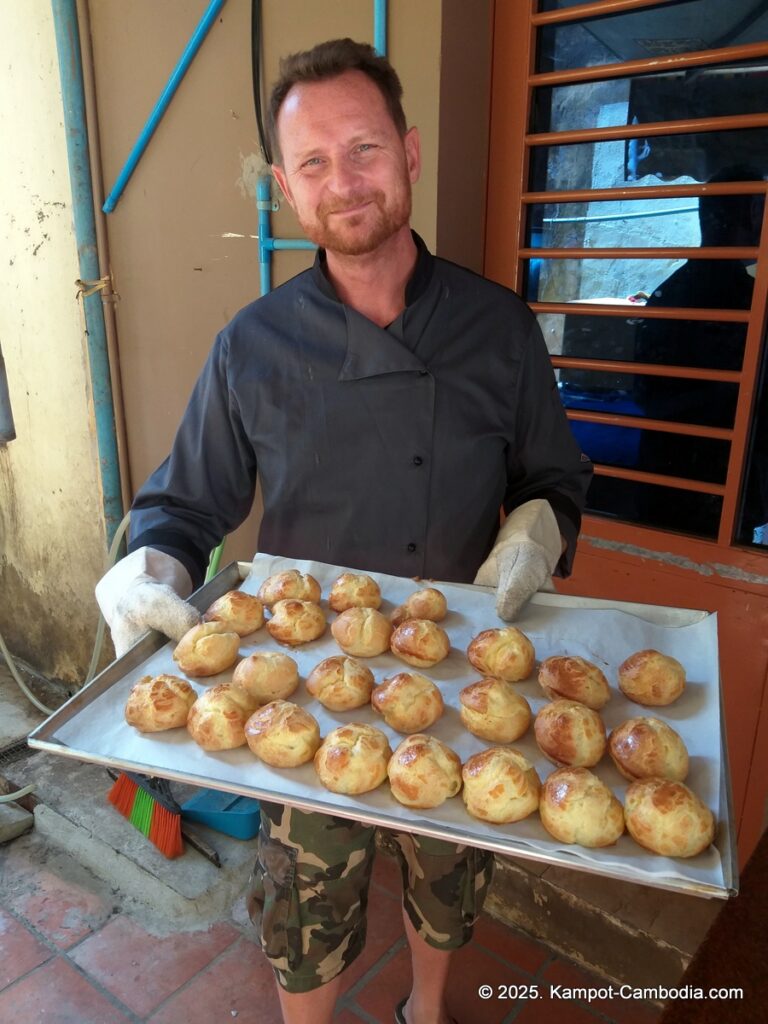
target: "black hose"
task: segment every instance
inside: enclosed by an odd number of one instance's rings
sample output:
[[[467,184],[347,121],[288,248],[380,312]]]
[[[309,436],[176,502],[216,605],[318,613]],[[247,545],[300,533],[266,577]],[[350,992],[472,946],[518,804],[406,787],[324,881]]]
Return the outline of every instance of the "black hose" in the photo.
[[[268,165],[272,163],[270,148],[267,140],[263,121],[261,87],[261,0],[251,0],[251,41],[252,75],[254,105],[259,141],[263,158]]]

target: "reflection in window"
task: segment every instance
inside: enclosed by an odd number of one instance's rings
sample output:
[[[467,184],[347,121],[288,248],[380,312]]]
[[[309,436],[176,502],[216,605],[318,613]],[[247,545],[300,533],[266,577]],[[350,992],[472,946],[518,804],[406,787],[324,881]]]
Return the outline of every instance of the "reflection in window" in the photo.
[[[743,543],[768,547],[768,349],[764,340],[762,373],[756,395],[756,402],[747,460],[744,491],[742,497],[742,505],[737,532],[737,540]]]
[[[530,302],[582,302],[624,304],[641,317],[643,305],[648,301],[657,306],[677,306],[686,308],[749,309],[756,268],[731,260],[708,261],[699,259],[690,261],[661,259],[656,260],[594,259],[544,259],[534,261],[537,265],[528,276],[525,298]],[[672,280],[672,276],[680,270],[684,271]]]
[[[650,173],[635,181],[626,181],[626,167],[625,140],[607,140],[593,143],[580,143],[556,146],[535,146],[532,151],[532,167],[531,188],[536,191],[604,188],[617,186],[641,188],[660,184],[660,178]],[[673,180],[665,179],[663,183],[684,185],[703,181],[694,174],[699,166],[700,152],[716,151],[724,155],[718,161],[708,160],[707,164],[713,168],[709,177],[735,162],[760,167],[765,166],[768,149],[768,131],[764,128],[747,129],[693,134],[683,136],[688,142],[688,151],[693,158]],[[680,136],[657,136],[654,145],[661,146]]]
[[[760,60],[660,73],[600,82],[574,83],[552,87],[539,86],[535,91],[533,109],[533,131],[569,131],[589,128],[765,112],[765,62]],[[639,140],[635,154],[627,143],[627,161],[636,158],[625,175],[629,181],[651,173],[666,177],[678,177],[686,172],[704,181],[723,160],[732,162],[735,154],[731,149],[719,159],[716,153],[712,167],[703,159],[708,153],[691,146],[687,136],[671,136],[659,143],[654,136]]]
[[[584,358],[617,361],[634,361],[636,357],[636,335],[643,325],[644,298],[634,303],[627,303],[627,317],[602,317],[586,315],[538,313],[538,320],[550,354],[554,356],[576,356]],[[724,350],[743,353],[746,336],[746,324],[711,321],[676,320],[673,327],[683,338],[716,340],[711,344],[696,343],[678,347],[678,365],[710,369],[740,370],[741,366],[740,358],[723,359]],[[569,369],[560,371],[562,378],[587,387],[592,386],[592,371]],[[599,386],[628,387],[633,379],[629,373],[600,374],[608,383]],[[656,357],[657,347],[646,343],[644,362],[661,363]],[[662,352],[666,346],[659,346],[657,351]]]
[[[688,367],[730,372],[742,370],[747,323],[644,316],[643,311],[672,309],[751,310],[756,268],[740,260],[660,259],[530,259],[524,293],[528,301],[581,304],[579,314],[539,316],[550,353],[570,358]],[[755,128],[532,147],[529,186],[533,192],[632,188],[639,197],[646,186],[762,180],[768,175],[768,129]],[[766,112],[766,61],[743,61],[692,69],[537,88],[534,92],[534,133],[553,132]],[[648,200],[599,200],[576,204],[543,203],[529,207],[528,244],[531,249],[757,247],[763,216],[764,196],[735,195]],[[537,72],[604,66],[642,58],[762,42],[768,38],[768,4],[751,0],[675,0],[655,6],[539,27]],[[568,367],[556,371],[561,395],[568,409],[730,430],[735,424],[739,384],[614,370],[601,372]],[[726,481],[731,441],[571,419],[583,448],[598,464],[722,486]],[[719,495],[596,474],[588,498],[588,509],[602,515],[713,539],[718,536],[723,501]],[[739,530],[742,542],[768,543],[768,395],[764,384],[752,438]],[[580,315],[591,302],[627,308],[623,316]],[[576,0],[540,0],[540,12],[570,8]]]
[[[567,23],[543,27],[540,33],[539,71],[547,71],[616,63],[631,60],[685,53],[764,40],[768,31],[768,13],[763,3],[751,0],[679,0],[633,12],[619,13],[587,20],[582,23]],[[539,10],[548,11],[573,6],[574,0],[542,0]]]
[[[693,535],[706,539],[716,539],[722,507],[722,500],[719,496],[596,475],[591,483],[587,498],[587,512],[665,530]]]
[[[647,200],[633,199],[610,201],[604,200],[587,203],[564,203],[532,204],[529,209],[529,244],[544,248],[561,247],[612,247],[617,245],[637,247],[654,245],[697,246],[700,240],[697,197]]]
[[[571,428],[583,451],[595,463],[723,485],[726,475],[730,444],[726,441],[627,427],[571,420]],[[596,411],[621,415],[638,415],[641,411],[634,402],[631,395],[619,391],[605,393],[597,400],[583,391],[565,385],[560,388],[565,407],[577,411]]]

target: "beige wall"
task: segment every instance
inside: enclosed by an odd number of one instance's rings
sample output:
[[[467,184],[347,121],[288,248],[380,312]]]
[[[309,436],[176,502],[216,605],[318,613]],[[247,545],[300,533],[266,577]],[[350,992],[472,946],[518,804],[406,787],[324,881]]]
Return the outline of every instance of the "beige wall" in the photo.
[[[165,457],[192,386],[216,333],[239,308],[260,294],[254,188],[261,166],[253,108],[250,60],[250,0],[228,0],[176,95],[115,212],[107,220],[115,278],[121,370],[125,398],[131,475],[135,487]],[[197,0],[177,0],[172,4],[133,0],[130,5],[90,0],[105,185],[108,191],[201,13]],[[403,81],[407,119],[421,129],[425,169],[414,196],[414,225],[432,248],[436,244],[442,0],[393,0],[389,5],[388,52]],[[373,40],[373,3],[368,0],[264,0],[263,13],[265,82],[273,80],[281,55],[338,35]],[[255,516],[228,541],[224,559],[249,558],[257,546]],[[308,265],[307,253],[277,253],[273,261],[273,284],[281,283]],[[284,205],[272,220],[276,237],[301,237],[291,210]]]
[[[7,143],[0,167],[0,264],[3,268],[3,301],[0,305],[0,339],[5,359],[17,439],[0,448],[0,628],[11,650],[46,674],[71,682],[81,679],[90,656],[96,624],[93,584],[102,570],[105,540],[83,325],[74,282],[79,277],[57,63],[50,0],[25,0],[24,4],[0,3],[0,65],[4,79],[0,95],[0,135]]]
[[[439,102],[439,146],[436,185],[436,251],[442,256],[482,274],[484,257],[488,149],[489,145],[490,89],[492,43],[492,0],[442,0],[441,68]]]

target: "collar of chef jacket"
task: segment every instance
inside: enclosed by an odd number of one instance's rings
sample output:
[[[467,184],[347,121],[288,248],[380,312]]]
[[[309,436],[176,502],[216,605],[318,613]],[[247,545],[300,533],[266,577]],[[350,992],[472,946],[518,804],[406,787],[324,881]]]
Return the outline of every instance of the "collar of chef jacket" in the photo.
[[[347,324],[347,352],[339,374],[339,380],[353,380],[399,372],[416,372],[422,374],[429,372],[419,352],[419,342],[436,305],[440,290],[434,274],[434,259],[421,238],[412,231],[417,248],[417,261],[413,273],[406,286],[406,308],[392,323],[382,328],[354,309],[340,302],[339,298],[325,272],[325,254],[322,249],[318,251],[313,268],[313,277],[320,291],[327,297],[343,306]]]

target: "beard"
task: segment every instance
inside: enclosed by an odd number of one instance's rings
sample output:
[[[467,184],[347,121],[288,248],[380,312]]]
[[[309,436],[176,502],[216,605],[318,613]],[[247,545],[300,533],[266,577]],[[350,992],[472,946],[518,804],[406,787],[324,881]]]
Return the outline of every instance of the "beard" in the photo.
[[[408,223],[411,215],[411,192],[409,181],[388,202],[384,192],[380,190],[350,195],[343,200],[336,198],[326,199],[317,206],[314,219],[310,221],[300,217],[300,223],[308,238],[320,247],[340,255],[355,256],[367,254],[374,251]],[[366,203],[371,204],[359,213],[337,220],[332,216]]]

